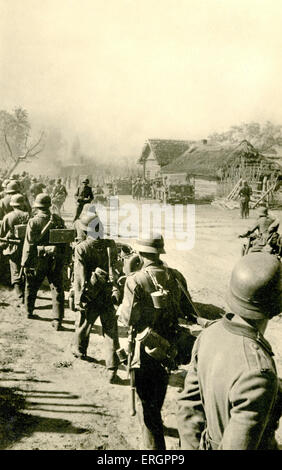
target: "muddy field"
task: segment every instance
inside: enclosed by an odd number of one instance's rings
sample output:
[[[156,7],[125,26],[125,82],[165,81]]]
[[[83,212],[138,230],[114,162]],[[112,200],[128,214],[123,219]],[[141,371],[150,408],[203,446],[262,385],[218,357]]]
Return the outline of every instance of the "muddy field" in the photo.
[[[65,331],[55,332],[51,327],[51,298],[48,290],[42,290],[36,304],[36,318],[28,321],[22,306],[15,301],[11,291],[2,288],[0,292],[1,322],[0,389],[0,449],[23,450],[38,449],[42,450],[95,449],[125,450],[142,448],[137,417],[130,417],[130,391],[126,371],[121,368],[118,373],[120,380],[118,384],[108,385],[103,356],[103,342],[100,325],[95,323],[91,337],[88,361],[73,360],[69,347],[74,329],[75,314],[66,307],[63,325]],[[195,244],[192,250],[177,250],[177,237],[166,240],[166,254],[162,257],[171,266],[179,269],[185,275],[191,294],[200,309],[210,312],[226,309],[225,296],[232,267],[240,256],[241,241],[237,237],[254,219],[253,213],[248,221],[239,219],[238,210],[229,211],[204,205],[196,207],[196,223]],[[182,386],[187,367],[182,367],[176,372],[172,373],[163,411],[167,449],[179,449],[175,415],[175,401]],[[266,332],[266,337],[272,344],[280,377],[282,376],[282,320],[277,318],[271,321]],[[63,215],[67,221],[71,221],[72,198],[68,198]],[[121,325],[119,330],[121,345],[126,341],[126,331]],[[281,424],[277,433],[278,441],[282,444]],[[130,197],[122,197],[121,202],[131,202]]]

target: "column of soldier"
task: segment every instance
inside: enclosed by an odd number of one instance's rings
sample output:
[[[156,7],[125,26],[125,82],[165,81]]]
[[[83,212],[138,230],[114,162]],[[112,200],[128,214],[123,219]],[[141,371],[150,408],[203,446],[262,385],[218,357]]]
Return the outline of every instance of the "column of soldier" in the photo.
[[[76,210],[73,225],[76,235],[73,245],[73,283],[76,323],[70,351],[77,360],[86,360],[91,328],[99,316],[101,321],[105,343],[105,359],[110,383],[120,384],[117,372],[121,361],[126,361],[130,376],[132,399],[132,414],[135,414],[135,391],[137,395],[137,408],[142,434],[142,449],[165,450],[165,429],[161,414],[171,372],[181,364],[189,364],[183,390],[177,400],[177,424],[181,449],[235,450],[278,449],[275,435],[281,414],[281,391],[271,348],[264,335],[268,322],[281,312],[281,261],[269,253],[255,252],[242,257],[233,269],[228,294],[229,313],[215,321],[206,321],[196,308],[188,291],[185,278],[181,273],[162,262],[160,255],[166,252],[162,235],[136,240],[134,252],[104,236],[104,229],[93,204],[94,195],[86,178],[75,192]],[[43,280],[47,276],[52,293],[53,317],[52,326],[57,330],[63,329],[64,305],[63,269],[68,243],[51,244],[49,235],[52,229],[65,229],[65,224],[60,215],[51,211],[51,200],[46,183],[34,197],[32,208],[27,204],[26,189],[22,180],[3,181],[4,196],[0,202],[1,219],[1,239],[10,262],[11,279],[16,295],[23,298],[28,319],[33,317],[37,293]],[[180,316],[200,325],[203,329],[197,339],[179,326]],[[128,327],[128,347],[126,352],[119,346],[118,322]],[[15,234],[15,227],[26,224],[24,240]]]

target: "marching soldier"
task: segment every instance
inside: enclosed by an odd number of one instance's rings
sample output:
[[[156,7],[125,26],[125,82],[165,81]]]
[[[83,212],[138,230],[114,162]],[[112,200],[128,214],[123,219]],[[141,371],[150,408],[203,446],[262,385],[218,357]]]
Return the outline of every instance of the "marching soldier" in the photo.
[[[56,214],[50,214],[51,198],[45,194],[40,194],[35,198],[34,206],[37,210],[36,214],[29,220],[27,227],[23,250],[22,261],[21,263],[24,268],[26,281],[25,292],[25,307],[27,312],[28,318],[32,318],[38,291],[45,277],[47,277],[51,289],[53,308],[53,318],[52,325],[56,330],[60,330],[62,321],[64,314],[64,299],[63,270],[66,244],[60,244],[53,245],[49,243],[49,235],[50,229],[60,229],[65,228],[65,224],[62,218]]]
[[[105,340],[106,352],[106,366],[109,371],[109,379],[111,383],[115,383],[118,364],[116,351],[119,347],[117,328],[117,320],[112,299],[112,287],[109,282],[109,260],[107,250],[108,247],[111,253],[110,257],[113,264],[115,264],[117,257],[117,249],[114,241],[109,239],[103,239],[103,229],[100,220],[95,212],[81,217],[81,226],[87,235],[86,239],[81,241],[75,246],[74,261],[74,275],[75,307],[79,314],[76,323],[76,327],[72,345],[72,352],[75,357],[82,359],[86,358],[92,324],[93,325],[99,316],[101,321]]]
[[[61,178],[58,178],[55,186],[51,194],[51,198],[52,202],[57,209],[59,214],[61,213],[61,209],[63,205],[68,193],[67,192],[65,185],[62,184],[62,182]]]
[[[30,194],[32,198],[32,202],[33,202],[38,194],[42,193],[45,187],[46,187],[44,183],[42,182],[37,181],[36,177],[33,177],[31,181],[32,183],[29,190]]]
[[[268,253],[251,253],[240,259],[233,269],[230,283],[228,302],[232,312],[202,331],[193,348],[191,361],[185,381],[184,389],[178,400],[178,427],[182,449],[191,450],[259,450],[278,449],[274,436],[281,414],[281,394],[278,390],[278,379],[271,346],[263,336],[269,320],[281,312],[281,264],[275,256]]]
[[[13,210],[13,209],[10,204],[11,197],[15,194],[20,193],[20,189],[18,184],[17,181],[11,181],[6,185],[5,190],[5,194],[4,198],[0,200],[0,220],[2,220],[6,214],[7,214]]]
[[[80,215],[82,211],[84,205],[91,202],[94,198],[92,190],[90,186],[89,185],[89,181],[87,178],[82,181],[82,185],[78,187],[75,196],[77,203],[77,207],[75,216],[73,221],[74,221],[79,218]]]
[[[160,258],[160,254],[165,253],[163,237],[159,235],[150,239],[144,239],[138,240],[136,247],[139,253],[142,265],[142,269],[128,276],[125,284],[123,301],[118,309],[119,319],[124,325],[134,329],[136,337],[135,347],[131,364],[131,368],[135,370],[135,381],[136,391],[141,403],[138,412],[142,430],[144,449],[151,450],[165,450],[165,443],[161,413],[168,384],[168,370],[171,366],[169,355],[163,348],[165,344],[168,351],[175,352],[174,346],[178,328],[178,318],[185,315],[189,316],[191,312],[191,305],[187,300],[188,293],[185,279],[180,272],[164,265]],[[144,338],[144,332],[148,332],[151,328],[151,336],[159,339],[159,344],[148,346]],[[161,298],[160,304],[156,308],[155,303]]]
[[[10,205],[13,210],[4,216],[4,218],[0,227],[0,238],[13,239],[15,242],[17,238],[15,231],[15,225],[23,225],[27,224],[30,215],[24,211],[25,203],[23,196],[19,194],[16,194],[11,196]],[[21,241],[19,238],[17,245],[16,243],[11,243],[1,242],[1,247],[6,249],[2,253],[9,258],[11,281],[15,293],[18,298],[23,298],[23,283],[21,277],[21,260],[24,237]]]

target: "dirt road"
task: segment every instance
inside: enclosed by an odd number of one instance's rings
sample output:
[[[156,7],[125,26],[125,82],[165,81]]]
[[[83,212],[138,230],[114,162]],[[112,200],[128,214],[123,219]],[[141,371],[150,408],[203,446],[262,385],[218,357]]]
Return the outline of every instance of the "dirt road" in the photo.
[[[9,290],[2,288],[0,292],[1,347],[0,362],[0,449],[38,449],[42,450],[55,449],[116,449],[123,450],[140,448],[140,433],[137,418],[129,416],[129,385],[125,370],[119,369],[120,384],[108,385],[103,358],[103,342],[100,325],[96,324],[93,329],[88,353],[90,361],[80,361],[72,357],[69,348],[74,328],[75,313],[66,308],[63,325],[65,330],[57,333],[50,327],[51,298],[48,290],[42,290],[36,304],[37,318],[28,321],[22,306],[17,303]],[[225,211],[204,205],[196,207],[196,235],[194,248],[188,251],[178,250],[176,237],[166,240],[167,254],[162,257],[170,266],[178,268],[186,277],[193,299],[199,303],[199,308],[212,311],[218,308],[226,308],[225,295],[232,267],[240,256],[240,242],[236,236],[254,220],[241,221],[237,210]],[[178,449],[178,440],[175,417],[175,400],[184,380],[186,366],[171,375],[163,412],[167,449]],[[281,318],[270,321],[266,336],[273,346],[279,373],[282,377],[282,343]],[[68,222],[71,218],[72,201],[70,197],[66,204],[64,216]],[[119,333],[122,346],[126,340],[126,331],[120,326]],[[282,430],[280,425],[277,437],[282,445]],[[128,202],[129,198],[123,197],[120,202]]]

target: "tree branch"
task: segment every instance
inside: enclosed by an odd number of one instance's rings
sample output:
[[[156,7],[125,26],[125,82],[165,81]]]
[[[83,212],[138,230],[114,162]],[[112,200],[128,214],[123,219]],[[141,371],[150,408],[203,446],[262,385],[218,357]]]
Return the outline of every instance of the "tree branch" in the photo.
[[[43,150],[43,148],[42,148],[37,151],[33,153],[31,152],[38,147],[41,142],[44,135],[44,131],[42,131],[40,136],[37,142],[29,148],[27,150],[22,158],[21,158],[22,160],[28,157],[33,157],[35,156]]]

